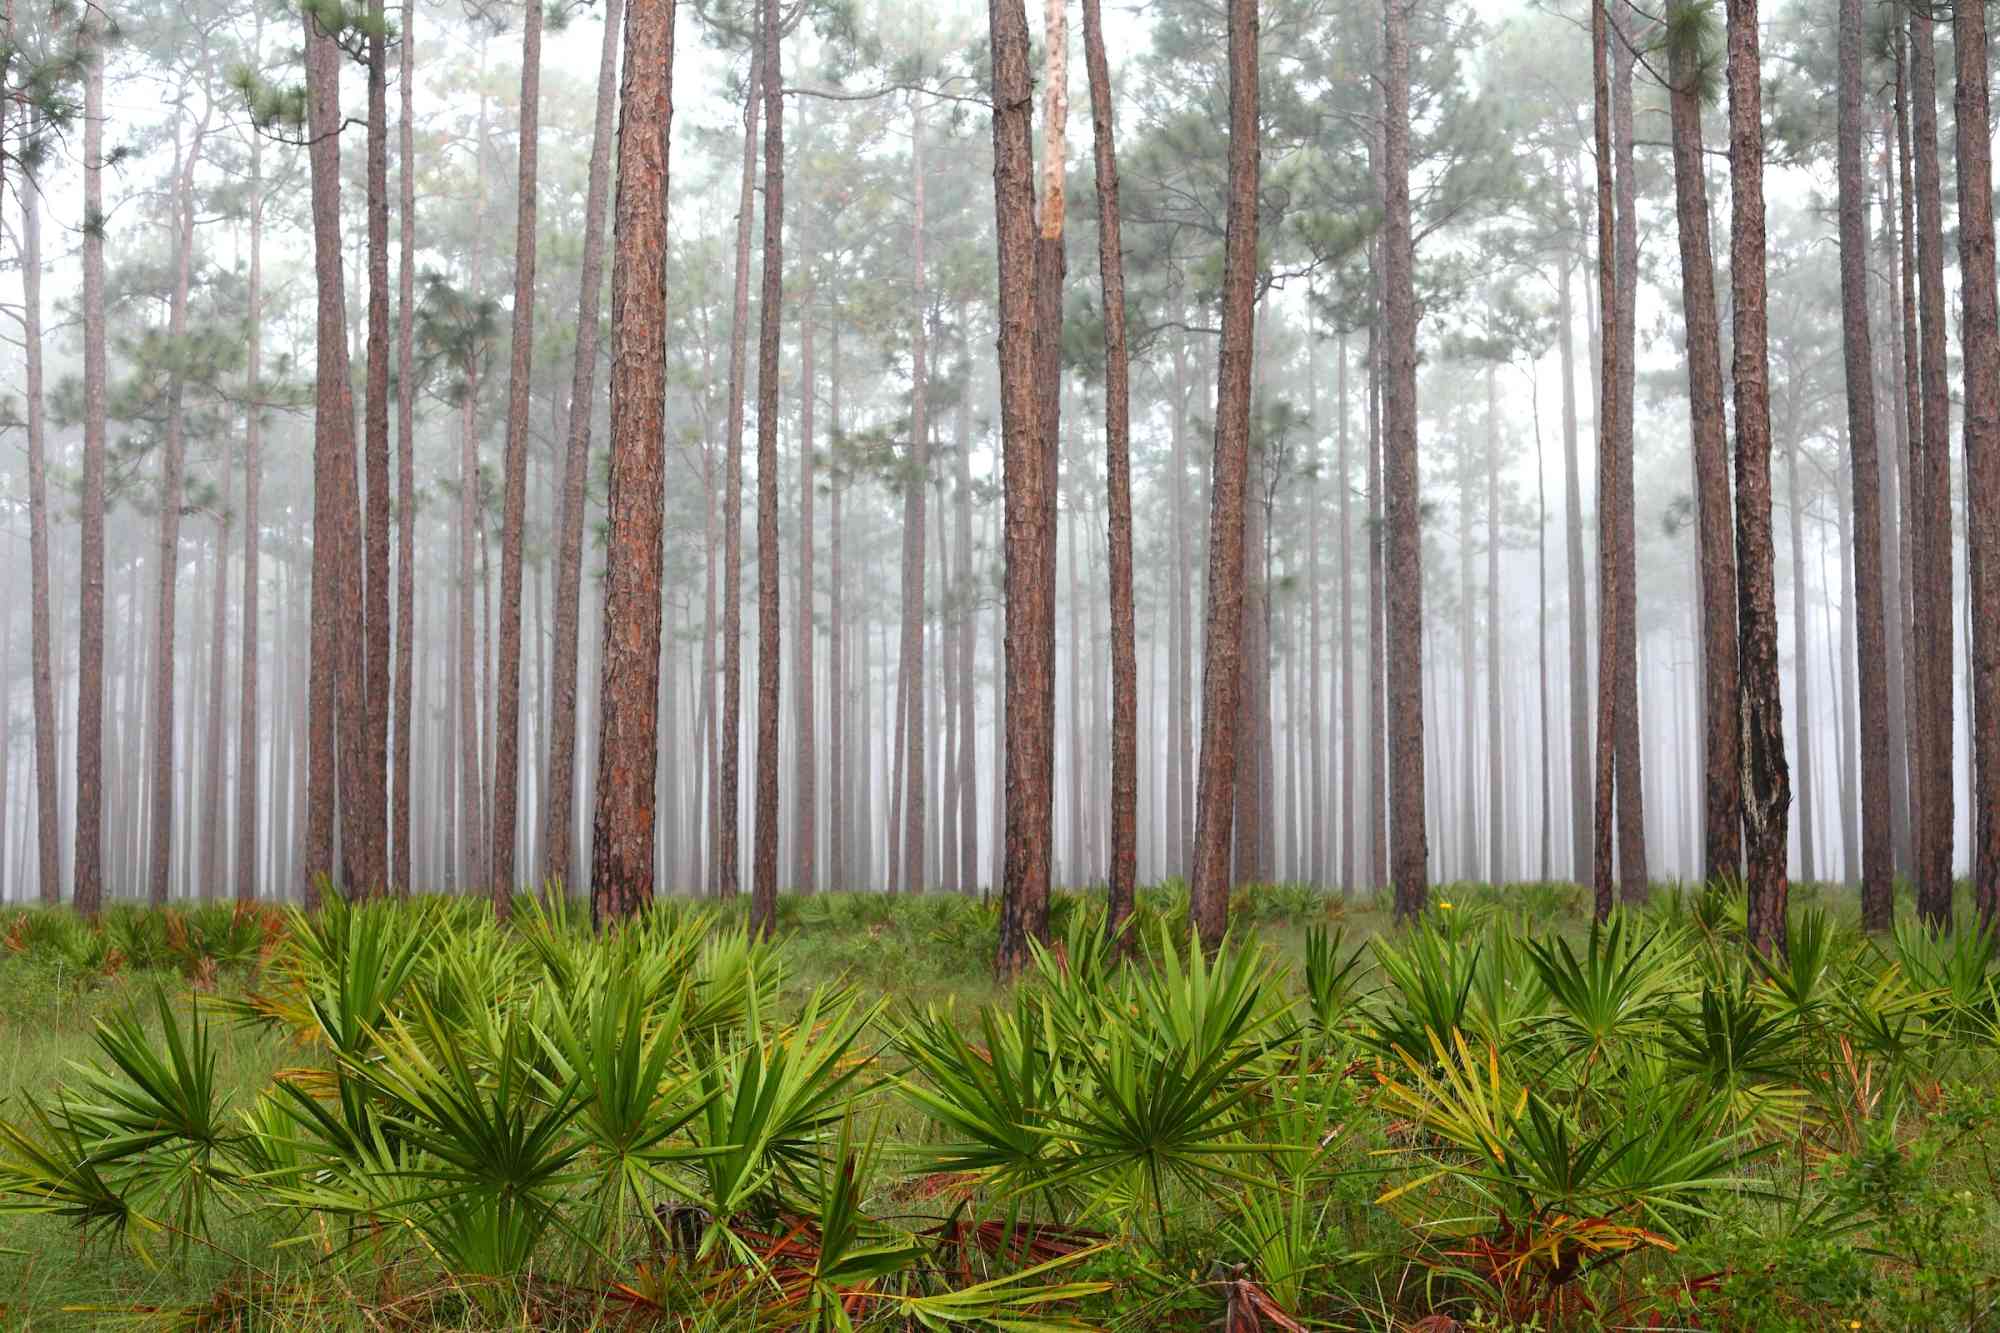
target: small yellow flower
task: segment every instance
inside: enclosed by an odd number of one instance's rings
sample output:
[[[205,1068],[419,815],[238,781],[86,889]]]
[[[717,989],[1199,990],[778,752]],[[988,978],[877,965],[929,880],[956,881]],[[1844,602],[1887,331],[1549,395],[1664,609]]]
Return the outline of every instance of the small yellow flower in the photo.
[[[1440,901],[1438,905],[1439,910],[1446,911],[1453,910],[1453,904],[1448,901]]]
[[[1863,1328],[1862,1322],[1858,1320],[1849,1320],[1848,1328],[1856,1330]]]

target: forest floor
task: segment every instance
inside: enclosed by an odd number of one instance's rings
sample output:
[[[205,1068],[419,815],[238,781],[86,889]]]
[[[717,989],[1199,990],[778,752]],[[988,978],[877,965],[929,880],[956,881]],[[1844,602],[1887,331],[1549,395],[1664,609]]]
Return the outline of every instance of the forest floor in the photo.
[[[1603,1328],[2000,1329],[2000,952],[1902,930],[1893,941],[1863,941],[1844,890],[1797,892],[1792,971],[1753,972],[1733,952],[1729,902],[1673,888],[1643,917],[1644,943],[1599,947],[1576,885],[1438,887],[1423,927],[1398,931],[1379,902],[1277,885],[1238,895],[1231,935],[1248,941],[1244,1003],[1288,1035],[1243,1051],[1202,1105],[1229,1110],[1238,1083],[1275,1109],[1231,1125],[1227,1166],[1190,1141],[1164,1184],[1127,1173],[1050,1175],[1029,1205],[1062,1223],[1012,1268],[1046,1259],[1075,1293],[967,1317],[964,1327],[1305,1328],[1538,1330]],[[90,933],[62,914],[0,909],[0,1121],[14,1129],[0,1145],[0,1329],[242,1329],[671,1328],[918,1327],[916,1309],[851,1298],[841,1316],[822,1306],[721,1301],[699,1314],[647,1284],[666,1279],[641,1260],[624,1275],[529,1274],[490,1299],[428,1238],[382,1250],[379,1215],[342,1223],[268,1203],[239,1166],[233,1207],[196,1219],[171,1205],[172,1185],[135,1171],[126,1186],[156,1224],[93,1231],[66,1217],[20,1210],[23,1143],[48,1145],[62,1090],[105,1097],[106,1023],[126,1014],[151,1043],[170,1037],[168,1011],[274,993],[263,960],[289,946],[290,924],[272,912],[230,934],[220,907],[174,921],[124,908]],[[959,1170],[892,1170],[879,1158],[954,1137],[904,1094],[915,1063],[946,1088],[909,1034],[930,1011],[988,1058],[992,1015],[1035,1013],[1053,1024],[1081,992],[1060,946],[1029,1008],[990,978],[993,912],[967,899],[829,895],[783,902],[781,939],[758,964],[774,1009],[834,1029],[824,997],[852,999],[854,1044],[842,1064],[866,1069],[813,1139],[815,1161],[859,1135],[870,1227],[921,1211],[1019,1216]],[[314,1056],[281,1029],[213,1020],[214,1096],[230,1127]],[[1142,895],[1141,925],[1160,934],[1166,975],[1179,977],[1170,924],[1185,898],[1163,889]],[[1081,949],[1096,899],[1059,896],[1056,937]],[[1147,982],[1089,981],[1138,1016]],[[1664,1147],[1620,1136],[1620,1118],[1653,1125]],[[1672,1133],[1677,1117],[1729,1152]],[[1541,1106],[1568,1128],[1538,1125]]]

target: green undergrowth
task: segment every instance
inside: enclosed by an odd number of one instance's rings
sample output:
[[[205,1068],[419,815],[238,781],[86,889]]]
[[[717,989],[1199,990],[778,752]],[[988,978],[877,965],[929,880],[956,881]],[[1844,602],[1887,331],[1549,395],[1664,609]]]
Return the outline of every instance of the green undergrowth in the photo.
[[[594,936],[580,907],[523,899],[504,928],[482,902],[437,897],[300,914],[275,908],[114,909],[92,924],[56,910],[0,909],[0,1327],[230,1329],[1597,1329],[1976,1329],[2000,1326],[2000,950],[1978,931],[1860,936],[1844,894],[1795,892],[1788,956],[1767,964],[1744,949],[1742,899],[1721,889],[1673,888],[1593,929],[1581,888],[1444,885],[1420,921],[1393,927],[1382,901],[1265,885],[1235,895],[1229,942],[1211,958],[1190,946],[1179,885],[1143,890],[1121,957],[1105,939],[1100,895],[1057,895],[1049,944],[1015,985],[990,980],[998,909],[973,897],[834,895],[783,900],[777,940],[752,941],[742,907],[666,900],[632,924]]]

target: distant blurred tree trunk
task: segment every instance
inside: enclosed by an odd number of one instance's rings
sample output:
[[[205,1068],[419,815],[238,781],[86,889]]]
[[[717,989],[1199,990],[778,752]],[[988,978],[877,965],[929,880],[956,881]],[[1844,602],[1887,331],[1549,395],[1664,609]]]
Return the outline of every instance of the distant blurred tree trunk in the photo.
[[[911,433],[905,460],[901,585],[902,593],[899,693],[903,716],[897,731],[905,746],[901,790],[903,820],[900,883],[905,893],[921,894],[926,886],[926,733],[923,614],[925,591],[926,486],[928,475],[928,339],[929,305],[925,264],[925,165],[923,156],[924,120],[920,93],[911,102],[913,219],[911,236],[914,301],[912,336]],[[892,822],[892,853],[899,833]]]
[[[260,565],[263,402],[261,342],[263,321],[262,257],[263,191],[262,136],[253,133],[250,142],[248,301],[245,378],[248,402],[245,410],[243,544],[237,782],[237,843],[235,851],[235,896],[239,902],[253,902],[259,897],[258,854],[259,813],[264,794],[261,780],[258,741],[260,653]],[[403,820],[398,848],[407,848],[407,777],[399,776],[397,787]],[[253,51],[262,58],[262,22],[260,17]],[[407,884],[407,859],[405,855],[403,882]],[[406,703],[398,717],[409,715]]]
[[[30,526],[29,554],[30,664],[35,767],[37,870],[40,902],[51,907],[60,901],[62,885],[58,799],[59,760],[52,650],[53,638],[41,295],[40,186],[23,161],[18,196],[22,211],[20,238]],[[103,587],[102,580],[102,237],[86,220],[84,242],[86,269],[86,371],[91,367],[91,347],[96,346],[98,379],[86,392],[86,406],[97,410],[94,460],[90,425],[86,425],[84,616],[80,668],[90,659],[93,608],[97,670],[93,695],[90,676],[82,677],[82,717],[101,727]],[[76,869],[79,896],[85,887],[83,771],[98,771],[79,734],[78,838]],[[95,472],[96,529],[95,580],[91,580],[91,484],[93,464]],[[100,65],[94,56],[86,61],[87,92],[101,85]],[[93,251],[95,256],[96,323],[89,322]],[[87,189],[95,189],[99,173],[93,157],[86,166]],[[91,837],[91,889],[96,891],[96,837]],[[94,914],[95,903],[78,896],[77,910]],[[86,120],[86,135],[101,131],[96,120]]]
[[[416,377],[413,363],[415,252],[414,43],[415,0],[404,0],[398,44],[400,97],[398,166],[400,191],[397,353],[397,580],[395,649],[393,791],[390,836],[394,859],[389,888],[398,895],[407,895],[412,889],[411,789],[414,736],[420,714],[414,709],[415,581],[415,517],[417,505],[414,424]]]
[[[388,734],[391,700],[390,556],[389,355],[387,24],[384,0],[369,0],[365,59],[367,108],[365,209],[368,292],[366,312],[364,435],[365,486],[363,608],[365,634],[366,788],[371,798],[365,834],[375,845],[367,855],[381,866],[378,874],[358,886],[370,896],[388,887]]]

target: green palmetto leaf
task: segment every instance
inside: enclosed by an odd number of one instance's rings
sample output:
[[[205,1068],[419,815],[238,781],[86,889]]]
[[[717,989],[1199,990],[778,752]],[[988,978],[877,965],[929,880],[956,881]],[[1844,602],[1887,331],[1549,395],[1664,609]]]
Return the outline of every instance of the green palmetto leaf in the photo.
[[[121,1193],[93,1160],[83,1133],[61,1104],[52,1111],[31,1100],[27,1103],[33,1123],[30,1128],[0,1119],[0,1213],[36,1213],[64,1217],[87,1235],[126,1235],[134,1222],[149,1228],[148,1220],[136,1216]]]
[[[903,1094],[946,1130],[952,1139],[925,1152],[932,1170],[986,1172],[1005,1190],[1029,1184],[1045,1177],[1061,1144],[1038,1126],[1047,1116],[1064,1112],[1066,1095],[1065,1064],[1053,1017],[1024,990],[1017,991],[1013,1013],[982,1005],[979,1014],[982,1047],[969,1043],[947,1013],[931,1010],[905,1026],[897,1040],[915,1075],[898,1081]]]
[[[1588,1068],[1613,1048],[1649,1040],[1659,1033],[1667,1017],[1663,1000],[1677,984],[1677,969],[1670,951],[1657,947],[1660,938],[1637,939],[1631,920],[1621,912],[1603,924],[1593,923],[1586,947],[1580,956],[1565,938],[1524,941],[1525,954],[1550,997],[1553,1009],[1541,1024],[1565,1052]]]

